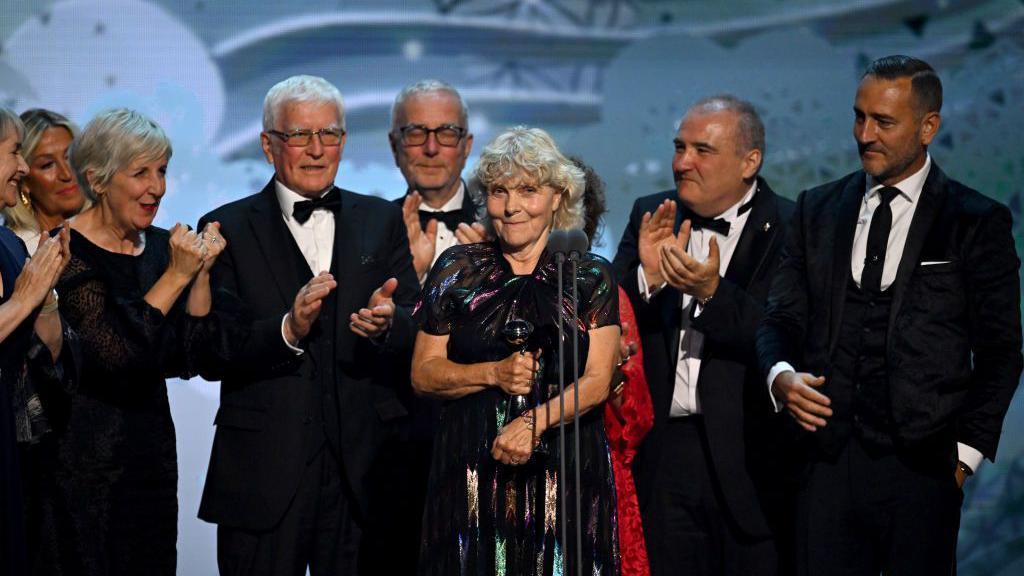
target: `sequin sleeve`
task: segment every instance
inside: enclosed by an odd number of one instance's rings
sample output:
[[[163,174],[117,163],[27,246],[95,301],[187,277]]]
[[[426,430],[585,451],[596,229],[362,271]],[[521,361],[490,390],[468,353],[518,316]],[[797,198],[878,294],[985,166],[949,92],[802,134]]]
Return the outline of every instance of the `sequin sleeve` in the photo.
[[[450,333],[456,312],[455,299],[452,293],[471,271],[473,264],[462,246],[455,246],[443,252],[431,269],[422,289],[419,300],[414,309],[414,319],[422,331],[432,335],[446,335]]]
[[[581,307],[589,329],[594,329],[606,326],[619,324],[618,286],[610,263],[605,259],[589,252],[581,262],[580,277],[584,278],[589,289],[589,301]]]

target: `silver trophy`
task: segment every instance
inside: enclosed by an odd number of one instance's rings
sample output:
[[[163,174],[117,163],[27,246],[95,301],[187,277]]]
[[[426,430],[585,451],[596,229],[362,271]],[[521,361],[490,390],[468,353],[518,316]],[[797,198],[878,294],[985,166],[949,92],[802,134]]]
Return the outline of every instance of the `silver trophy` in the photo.
[[[521,354],[525,354],[529,340],[534,331],[534,325],[525,319],[510,319],[505,324],[502,331],[504,337],[510,346]],[[538,376],[534,376],[534,380],[531,383],[533,401],[526,395],[514,395],[510,396],[506,410],[503,425],[520,416],[540,403],[538,381]],[[536,374],[543,374],[543,359],[538,359],[539,370]],[[535,452],[545,452],[542,445],[535,448]]]

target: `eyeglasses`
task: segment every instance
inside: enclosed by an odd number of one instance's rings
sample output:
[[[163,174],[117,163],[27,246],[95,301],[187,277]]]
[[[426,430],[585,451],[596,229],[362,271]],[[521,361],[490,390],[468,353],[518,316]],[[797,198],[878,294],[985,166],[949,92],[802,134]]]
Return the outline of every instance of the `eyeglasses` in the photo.
[[[456,125],[447,124],[431,129],[419,124],[409,124],[398,129],[400,136],[401,143],[405,146],[420,146],[425,144],[430,134],[433,133],[439,145],[447,147],[455,147],[466,133],[466,129]]]
[[[323,146],[336,146],[340,145],[342,137],[347,133],[344,130],[335,128],[322,128],[318,130],[297,130],[290,132],[283,132],[275,130],[268,130],[267,132],[280,138],[288,147],[307,147],[312,141],[313,136],[318,135]]]

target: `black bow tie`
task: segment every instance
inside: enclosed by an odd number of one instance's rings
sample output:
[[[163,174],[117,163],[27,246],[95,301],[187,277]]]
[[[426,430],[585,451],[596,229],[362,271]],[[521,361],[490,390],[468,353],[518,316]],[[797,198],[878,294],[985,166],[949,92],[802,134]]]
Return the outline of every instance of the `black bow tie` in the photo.
[[[334,188],[321,198],[314,200],[307,200],[296,202],[293,206],[293,211],[292,215],[295,220],[301,224],[303,224],[308,221],[314,211],[320,209],[334,211],[341,206],[340,191],[336,188]]]
[[[454,232],[459,224],[466,221],[461,210],[445,211],[434,212],[420,209],[418,213],[420,220],[421,228],[425,229],[430,220],[436,220],[440,223],[443,223],[450,231]]]
[[[701,216],[695,213],[691,213],[685,217],[691,221],[691,230],[707,229],[720,234],[724,236],[728,236],[731,226],[727,220],[720,218],[709,218]],[[739,207],[736,216],[737,217],[750,210],[752,206],[752,200]]]

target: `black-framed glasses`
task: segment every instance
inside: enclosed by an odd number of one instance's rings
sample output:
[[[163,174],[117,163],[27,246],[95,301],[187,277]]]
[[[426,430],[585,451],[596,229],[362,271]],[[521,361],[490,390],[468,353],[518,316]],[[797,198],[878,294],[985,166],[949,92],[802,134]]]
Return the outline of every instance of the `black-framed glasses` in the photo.
[[[283,132],[275,130],[268,130],[267,133],[272,134],[278,137],[289,147],[306,147],[311,143],[314,136],[319,136],[322,146],[338,146],[346,132],[338,128],[322,128],[317,130],[297,130],[289,132]]]
[[[432,129],[422,125],[416,124],[409,124],[398,129],[401,143],[405,146],[420,146],[425,144],[430,134],[433,133],[439,146],[452,147],[457,146],[466,133],[466,129],[460,126],[451,124],[445,124]]]

